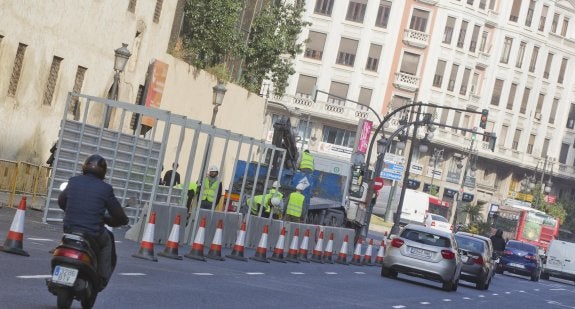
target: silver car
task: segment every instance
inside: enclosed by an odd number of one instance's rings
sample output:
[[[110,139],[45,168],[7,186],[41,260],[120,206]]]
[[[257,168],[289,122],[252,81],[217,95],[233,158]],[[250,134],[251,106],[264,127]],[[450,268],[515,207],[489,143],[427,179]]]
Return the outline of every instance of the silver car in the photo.
[[[442,283],[442,288],[446,291],[456,291],[458,286],[462,265],[462,261],[458,251],[457,243],[452,233],[419,225],[409,224],[404,227],[399,236],[392,239],[386,251],[381,271],[381,275],[387,277],[396,278],[399,273],[424,278]]]
[[[461,274],[461,279],[467,281],[475,283],[478,290],[487,290],[491,282],[494,272],[494,267],[493,254],[486,241],[480,238],[484,236],[469,234],[464,234],[457,232],[455,236],[463,263]]]

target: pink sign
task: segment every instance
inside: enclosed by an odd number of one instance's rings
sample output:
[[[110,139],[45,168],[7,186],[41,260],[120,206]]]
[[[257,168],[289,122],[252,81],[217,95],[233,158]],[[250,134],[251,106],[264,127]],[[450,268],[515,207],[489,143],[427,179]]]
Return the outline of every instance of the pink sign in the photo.
[[[357,151],[361,153],[365,153],[368,149],[370,140],[371,131],[373,123],[372,122],[368,120],[362,119],[359,124],[361,129],[357,146]]]

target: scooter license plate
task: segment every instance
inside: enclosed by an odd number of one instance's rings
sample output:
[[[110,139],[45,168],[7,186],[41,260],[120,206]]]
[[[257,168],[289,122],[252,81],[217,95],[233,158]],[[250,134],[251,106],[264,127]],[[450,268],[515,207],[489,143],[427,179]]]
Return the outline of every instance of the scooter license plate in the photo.
[[[54,267],[54,271],[52,275],[52,280],[55,284],[56,283],[68,286],[73,286],[76,280],[78,273],[78,269],[63,267],[58,265]]]

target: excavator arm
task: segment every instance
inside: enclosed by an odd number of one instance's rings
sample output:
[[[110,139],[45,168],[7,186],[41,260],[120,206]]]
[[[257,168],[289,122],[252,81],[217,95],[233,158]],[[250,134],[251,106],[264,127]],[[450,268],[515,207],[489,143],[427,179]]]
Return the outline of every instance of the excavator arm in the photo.
[[[274,132],[272,140],[272,144],[277,147],[282,148],[286,150],[286,156],[284,166],[287,169],[293,170],[297,169],[297,162],[299,157],[297,147],[295,136],[294,136],[289,118],[285,117],[281,117],[273,124]],[[276,160],[280,159],[277,154],[275,159],[274,157],[274,162],[279,162]]]

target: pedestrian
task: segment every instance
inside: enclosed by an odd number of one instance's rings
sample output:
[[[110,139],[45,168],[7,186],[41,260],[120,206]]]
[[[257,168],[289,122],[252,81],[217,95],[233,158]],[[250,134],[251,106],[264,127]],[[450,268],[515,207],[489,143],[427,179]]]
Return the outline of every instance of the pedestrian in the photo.
[[[222,193],[222,186],[220,181],[218,177],[219,173],[219,169],[216,165],[211,165],[208,169],[207,177],[202,182],[203,191],[201,199],[201,203],[200,207],[203,209],[211,209],[215,200],[216,206],[219,201],[221,197]]]
[[[272,186],[269,190],[267,195],[270,199],[275,197],[279,198],[279,202],[278,205],[274,206],[272,210],[273,218],[276,219],[281,219],[281,217],[283,213],[283,193],[280,192],[279,189],[281,187],[278,181],[277,180],[273,182]]]
[[[188,186],[187,197],[186,206],[188,210],[188,214],[190,212],[193,199],[196,195],[197,194],[198,186],[196,182],[190,182]],[[176,188],[183,189],[183,184],[180,184],[176,186]]]
[[[262,203],[264,206],[261,215],[262,217],[269,218],[272,208],[278,207],[281,203],[281,199],[277,196],[273,197],[268,194],[264,195],[258,195],[248,199],[246,202],[248,206],[252,215],[258,216]]]
[[[53,167],[53,163],[55,159],[55,153],[57,149],[57,144],[58,142],[56,140],[50,150],[50,152],[51,154],[49,158],[46,162],[46,163],[49,167]]]
[[[314,171],[314,158],[311,154],[308,149],[305,149],[302,153],[300,160],[299,166],[299,170],[306,173],[310,173]]]
[[[163,179],[163,184],[167,186],[175,186],[180,184],[180,174],[176,171],[179,166],[177,163],[173,163],[172,168],[173,166],[173,169],[166,172]]]
[[[493,249],[493,250],[499,254],[504,251],[506,245],[506,241],[503,237],[503,232],[501,229],[497,229],[496,233],[490,237],[492,243]]]
[[[304,208],[305,196],[301,193],[304,189],[304,185],[299,183],[296,187],[296,191],[292,192],[289,196],[286,211],[286,221],[295,222],[301,222],[303,209]]]

